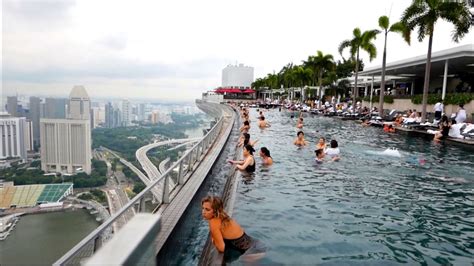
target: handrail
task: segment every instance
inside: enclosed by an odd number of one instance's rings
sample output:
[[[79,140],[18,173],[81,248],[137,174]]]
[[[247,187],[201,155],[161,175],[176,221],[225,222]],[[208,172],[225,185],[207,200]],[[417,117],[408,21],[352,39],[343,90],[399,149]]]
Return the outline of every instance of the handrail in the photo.
[[[182,163],[190,156],[189,161],[192,161],[192,157],[196,150],[201,154],[197,154],[195,159],[192,164],[196,163],[201,155],[204,153],[204,148],[202,145],[206,140],[206,151],[214,141],[208,141],[211,136],[215,136],[221,129],[224,122],[224,116],[221,116],[217,123],[212,128],[202,139],[189,150],[176,162],[156,179],[150,181],[153,181],[133,198],[115,214],[105,221],[97,228],[84,238],[52,265],[64,265],[70,261],[76,255],[89,243],[98,238],[101,233],[115,222],[118,218],[132,207],[157,185],[164,179],[165,181],[165,186],[163,186],[163,198],[169,199],[169,190],[166,186],[170,174],[176,167],[182,167]],[[180,168],[179,175],[184,174]],[[182,177],[180,176],[177,178],[182,182]],[[168,195],[164,195],[166,191]]]

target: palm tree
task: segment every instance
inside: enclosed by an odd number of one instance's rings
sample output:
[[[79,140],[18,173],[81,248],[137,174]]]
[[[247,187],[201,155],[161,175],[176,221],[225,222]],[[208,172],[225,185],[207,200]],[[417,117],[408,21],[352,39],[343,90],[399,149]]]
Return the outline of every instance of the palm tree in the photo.
[[[433,38],[434,28],[437,20],[441,18],[453,24],[454,28],[452,35],[452,41],[457,42],[468,33],[471,25],[471,15],[464,1],[462,3],[453,1],[439,0],[413,0],[412,4],[404,11],[401,21],[407,26],[408,30],[411,31],[418,27],[418,39],[421,43],[426,36],[429,36],[427,60],[426,62],[422,106],[422,121],[424,122],[426,118],[426,109],[429,87],[431,63],[431,58]]]
[[[382,64],[381,83],[379,103],[379,112],[382,117],[383,113],[384,96],[385,90],[385,81],[386,59],[386,55],[387,37],[389,32],[393,32],[400,33],[408,44],[410,44],[410,33],[406,26],[401,22],[394,23],[390,27],[389,18],[386,16],[381,16],[378,22],[381,29],[384,34],[385,40],[384,38],[384,43],[383,60]]]
[[[307,61],[303,62],[305,64],[313,69],[313,71],[315,78],[317,75],[317,79],[319,86],[319,91],[321,91],[321,89],[323,81],[323,74],[327,71],[333,70],[335,65],[333,57],[331,54],[324,55],[321,51],[318,50],[316,56],[309,56]],[[317,95],[318,97],[322,95]],[[315,80],[316,82],[316,77]]]
[[[350,48],[351,59],[355,59],[356,64],[355,67],[355,87],[353,95],[353,111],[355,111],[356,98],[358,95],[358,89],[357,85],[358,81],[359,61],[359,57],[361,49],[365,51],[369,54],[369,60],[372,61],[376,56],[377,51],[375,45],[371,42],[376,39],[376,35],[380,32],[376,29],[362,32],[358,27],[353,30],[353,39],[349,40],[344,40],[339,46],[339,52],[342,57],[342,53],[345,48]]]

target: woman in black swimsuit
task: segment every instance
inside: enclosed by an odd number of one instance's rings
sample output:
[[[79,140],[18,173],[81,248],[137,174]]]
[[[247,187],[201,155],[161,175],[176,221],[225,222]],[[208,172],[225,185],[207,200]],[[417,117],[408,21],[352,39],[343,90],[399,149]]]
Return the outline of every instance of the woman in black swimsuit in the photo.
[[[209,228],[212,242],[219,252],[225,252],[225,256],[226,260],[235,259],[244,254],[245,260],[250,261],[254,261],[264,256],[265,254],[265,247],[258,241],[247,235],[238,223],[234,219],[230,218],[224,210],[223,201],[218,197],[208,196],[201,200],[203,218],[207,220],[209,224]]]
[[[230,160],[229,162],[233,164],[236,164],[236,168],[242,171],[246,171],[247,173],[251,173],[255,172],[255,160],[253,156],[254,148],[249,144],[245,144],[243,150],[243,154],[244,160],[240,161],[238,161]]]

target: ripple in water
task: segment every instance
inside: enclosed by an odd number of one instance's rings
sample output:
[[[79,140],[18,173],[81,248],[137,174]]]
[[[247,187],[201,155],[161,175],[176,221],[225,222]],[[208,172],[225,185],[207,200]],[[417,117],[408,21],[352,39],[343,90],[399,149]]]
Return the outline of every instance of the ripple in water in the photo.
[[[474,178],[472,174],[474,167],[474,154],[460,147],[434,143],[421,138],[414,138],[401,134],[387,134],[378,128],[363,128],[357,123],[330,118],[305,115],[305,125],[303,130],[310,145],[300,150],[291,144],[296,136],[296,119],[289,119],[289,113],[271,109],[264,115],[273,126],[269,129],[259,130],[254,122],[250,131],[252,139],[259,139],[256,149],[265,146],[269,148],[275,163],[270,169],[259,165],[251,180],[243,179],[239,185],[234,217],[249,234],[263,241],[269,249],[262,263],[277,264],[321,264],[325,265],[358,264],[362,265],[397,264],[439,264],[470,265],[474,259]],[[341,162],[326,162],[317,166],[313,159],[315,145],[320,136],[338,140],[342,155]],[[386,148],[396,148],[403,154],[401,158],[379,155]],[[258,114],[252,109],[250,118]]]

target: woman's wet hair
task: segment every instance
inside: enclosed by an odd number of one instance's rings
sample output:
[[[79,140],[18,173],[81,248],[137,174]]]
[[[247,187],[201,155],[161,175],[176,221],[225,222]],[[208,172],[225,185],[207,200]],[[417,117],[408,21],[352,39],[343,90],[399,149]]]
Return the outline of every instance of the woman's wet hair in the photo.
[[[205,196],[201,201],[201,205],[202,205],[206,202],[210,203],[214,216],[215,217],[221,220],[223,225],[225,226],[229,223],[230,219],[229,215],[224,211],[224,206],[223,202],[221,198],[216,196]]]
[[[263,154],[268,157],[271,157],[270,152],[268,149],[269,148],[264,147],[260,147],[262,148],[260,149]]]
[[[243,124],[244,126],[249,125],[249,121],[244,121]]]
[[[330,145],[331,148],[337,148],[338,146],[338,142],[335,140],[331,140]]]
[[[243,141],[244,146],[248,144],[249,144],[250,138],[250,134],[248,133],[243,133],[244,139],[244,143]]]
[[[325,138],[324,137],[320,137],[320,139],[322,139],[325,143]]]
[[[315,149],[316,156],[322,155],[321,154],[325,151],[322,149],[317,149],[316,151]]]
[[[298,131],[297,134],[298,137],[301,133],[304,137],[304,132],[302,131]]]
[[[251,154],[249,155],[254,155],[252,154],[256,151],[255,150],[250,144],[246,144],[245,146],[244,144],[244,148]]]
[[[264,121],[265,119],[265,117],[264,116],[260,116],[260,120]]]

